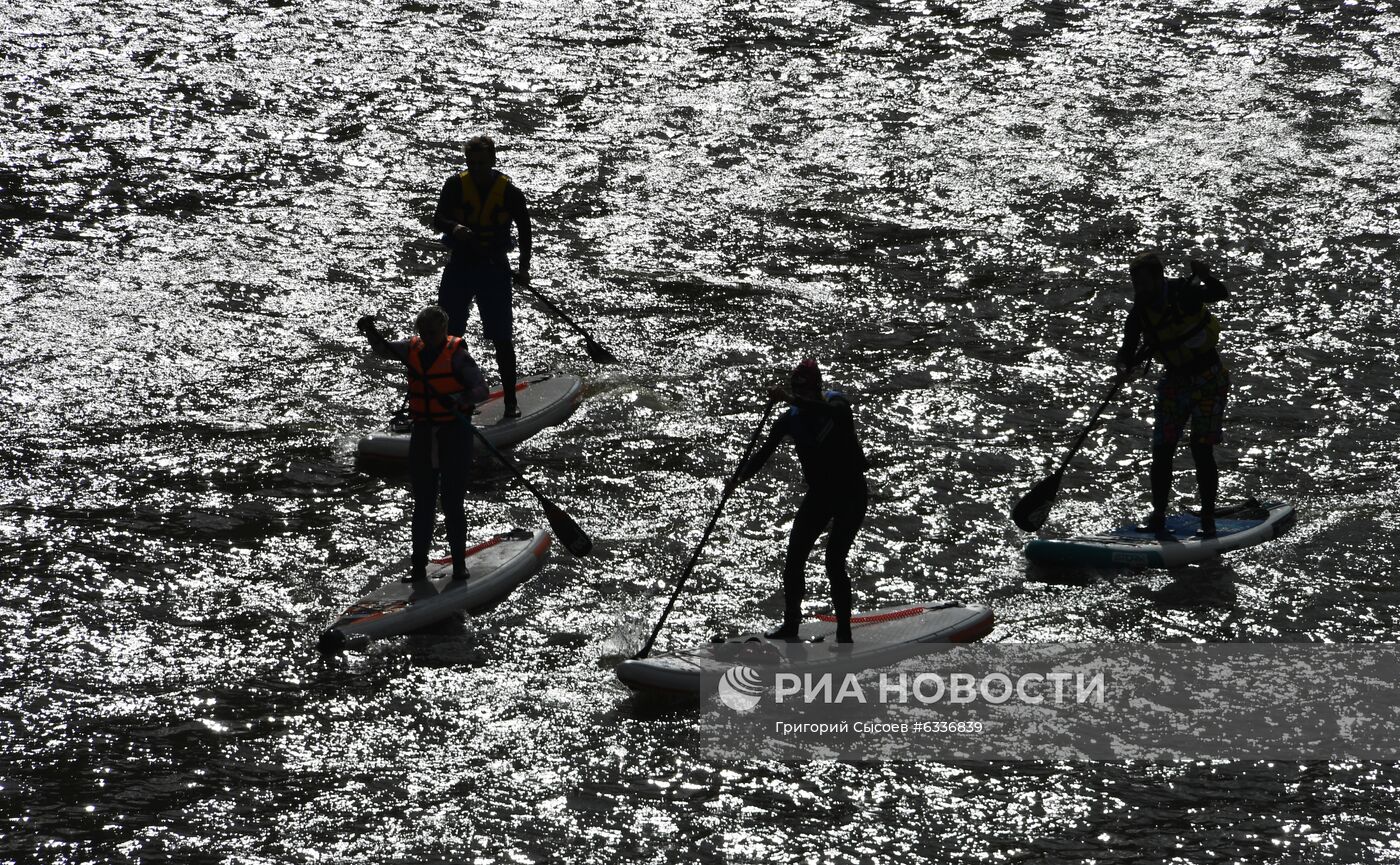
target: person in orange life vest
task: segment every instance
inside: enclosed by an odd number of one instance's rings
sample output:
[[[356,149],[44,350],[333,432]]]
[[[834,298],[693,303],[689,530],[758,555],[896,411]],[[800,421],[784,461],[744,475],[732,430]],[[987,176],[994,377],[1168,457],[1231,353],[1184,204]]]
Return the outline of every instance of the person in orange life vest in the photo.
[[[1190,450],[1195,464],[1201,508],[1201,537],[1216,537],[1215,512],[1219,476],[1213,448],[1222,441],[1224,412],[1231,381],[1218,350],[1220,324],[1204,305],[1229,297],[1226,287],[1201,261],[1190,260],[1191,277],[1184,279],[1165,279],[1163,263],[1157,255],[1145,252],[1129,265],[1135,298],[1127,319],[1115,364],[1121,374],[1134,364],[1141,340],[1165,369],[1157,387],[1150,477],[1152,512],[1140,531],[1163,533],[1172,480],[1172,461],[1189,420]]]
[[[775,421],[766,440],[727,484],[728,491],[757,474],[785,437],[792,439],[808,489],[795,516],[788,544],[783,574],[785,610],[783,625],[766,635],[771,639],[796,640],[802,617],[801,605],[805,592],[805,562],[820,535],[830,525],[825,561],[837,624],[836,641],[851,643],[852,588],[846,566],[848,554],[867,509],[866,460],[854,426],[850,402],[840,391],[823,391],[820,371],[815,359],[805,359],[791,372],[791,393],[779,387],[769,389],[769,400],[790,402],[791,408]]]
[[[439,494],[443,511],[455,581],[467,579],[464,561],[466,545],[464,500],[472,453],[472,430],[452,410],[469,419],[474,404],[487,399],[488,390],[477,365],[466,350],[461,337],[448,335],[448,315],[438,306],[428,306],[418,314],[415,324],[418,337],[390,342],[379,333],[370,316],[361,317],[356,327],[368,338],[376,355],[403,361],[408,369],[409,407],[413,421],[410,439],[409,462],[413,496],[411,573],[403,581],[425,580]]]
[[[448,334],[462,337],[473,299],[477,306],[486,338],[493,342],[504,395],[505,418],[520,417],[516,397],[517,366],[512,321],[512,275],[507,254],[514,246],[510,229],[513,222],[519,237],[519,266],[513,277],[515,283],[528,288],[532,253],[532,229],[526,198],[507,176],[495,170],[496,156],[494,140],[486,135],[470,138],[466,146],[467,169],[446,179],[439,197],[432,222],[451,251],[439,288],[438,303],[449,315]]]

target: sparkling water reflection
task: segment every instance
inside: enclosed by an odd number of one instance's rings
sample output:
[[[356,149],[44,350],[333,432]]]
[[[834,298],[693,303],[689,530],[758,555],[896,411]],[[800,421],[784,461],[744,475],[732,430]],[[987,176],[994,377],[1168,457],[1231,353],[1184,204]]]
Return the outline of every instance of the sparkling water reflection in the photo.
[[[0,613],[10,633],[0,669],[2,859],[27,862],[754,861],[1382,861],[1393,857],[1396,769],[1379,765],[710,765],[695,750],[687,709],[647,704],[617,686],[610,665],[643,639],[758,417],[761,388],[798,356],[815,353],[855,399],[873,466],[871,515],[852,556],[863,603],[952,596],[996,607],[999,640],[1395,640],[1397,435],[1396,170],[1400,17],[1387,4],[1085,2],[391,3],[40,4],[19,0],[0,11],[0,322],[0,390],[9,409],[0,440]],[[590,383],[573,420],[518,447],[516,456],[596,540],[592,559],[556,558],[506,604],[485,615],[335,659],[316,655],[316,632],[406,551],[406,482],[356,466],[353,443],[394,408],[393,372],[366,356],[352,321],[374,311],[402,328],[434,294],[442,254],[425,227],[440,182],[477,131],[490,131],[536,212],[538,284],[624,361],[614,369],[591,366],[578,339],[522,299],[516,321],[524,368],[569,370]],[[1179,574],[1048,573],[1026,566],[1007,505],[1049,470],[1100,394],[1127,297],[1124,261],[1149,245],[1215,262],[1235,290],[1222,316],[1236,396],[1223,455],[1225,494],[1266,493],[1296,501],[1303,520],[1284,540]],[[776,583],[797,472],[783,462],[732,499],[662,645],[764,624],[781,612]],[[1144,507],[1148,381],[1118,402],[1071,469],[1048,530],[1098,527]],[[480,533],[542,521],[531,497],[490,470],[473,485],[467,516]]]

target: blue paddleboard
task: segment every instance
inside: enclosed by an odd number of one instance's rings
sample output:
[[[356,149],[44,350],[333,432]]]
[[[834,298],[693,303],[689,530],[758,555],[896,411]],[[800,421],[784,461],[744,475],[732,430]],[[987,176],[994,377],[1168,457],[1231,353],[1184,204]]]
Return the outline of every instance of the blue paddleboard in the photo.
[[[1027,559],[1042,564],[1085,567],[1174,568],[1230,551],[1263,543],[1284,533],[1294,522],[1296,514],[1292,504],[1276,501],[1258,502],[1251,498],[1240,505],[1216,509],[1216,538],[1199,538],[1200,521],[1198,515],[1185,512],[1168,517],[1165,532],[1158,535],[1138,531],[1130,524],[1102,533],[1059,539],[1040,539],[1032,541],[1024,548]]]

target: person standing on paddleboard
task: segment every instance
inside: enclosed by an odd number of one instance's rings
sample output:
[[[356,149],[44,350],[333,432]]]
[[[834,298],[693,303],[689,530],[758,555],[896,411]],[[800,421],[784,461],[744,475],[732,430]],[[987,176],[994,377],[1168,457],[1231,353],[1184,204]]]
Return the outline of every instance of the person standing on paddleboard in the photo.
[[[830,525],[825,561],[837,623],[836,642],[851,643],[852,588],[846,566],[848,553],[866,513],[867,493],[865,478],[866,460],[857,435],[849,400],[840,391],[823,391],[819,367],[814,359],[805,359],[791,372],[791,393],[777,386],[769,390],[769,400],[789,402],[792,407],[775,421],[765,442],[728,482],[729,491],[757,474],[784,438],[792,438],[808,489],[798,509],[790,535],[783,573],[785,609],[783,625],[766,636],[772,639],[797,639],[805,587],[805,563],[820,534]]]
[[[484,334],[493,343],[504,395],[504,417],[508,419],[520,417],[516,395],[517,368],[512,319],[512,282],[528,288],[532,253],[531,221],[525,197],[507,176],[495,170],[496,156],[494,140],[482,134],[469,140],[466,146],[466,170],[448,177],[442,188],[433,218],[434,228],[443,233],[443,242],[452,250],[440,283],[438,303],[449,315],[448,334],[462,337],[473,299],[481,317]],[[507,253],[515,246],[510,230],[512,222],[517,229],[519,244],[518,269],[512,277]]]
[[[413,495],[411,572],[403,581],[425,580],[439,493],[453,567],[453,580],[466,580],[465,554],[466,544],[464,501],[472,454],[472,430],[458,416],[470,418],[474,404],[485,400],[489,394],[481,373],[459,336],[448,334],[449,315],[438,306],[425,307],[414,321],[418,337],[390,342],[379,333],[370,315],[357,320],[357,328],[368,338],[376,355],[404,362],[408,369],[409,409],[413,423],[410,437],[409,464]]]
[[[1137,363],[1140,340],[1144,342],[1165,370],[1157,386],[1150,477],[1152,511],[1141,531],[1157,534],[1165,531],[1166,510],[1172,482],[1173,460],[1180,439],[1189,420],[1191,453],[1195,464],[1201,508],[1200,535],[1208,539],[1217,535],[1214,516],[1219,478],[1213,447],[1222,441],[1223,421],[1230,380],[1218,349],[1220,324],[1204,305],[1227,298],[1227,288],[1201,261],[1190,260],[1191,277],[1183,279],[1165,279],[1162,261],[1154,253],[1144,253],[1129,265],[1135,295],[1115,363],[1121,375]]]

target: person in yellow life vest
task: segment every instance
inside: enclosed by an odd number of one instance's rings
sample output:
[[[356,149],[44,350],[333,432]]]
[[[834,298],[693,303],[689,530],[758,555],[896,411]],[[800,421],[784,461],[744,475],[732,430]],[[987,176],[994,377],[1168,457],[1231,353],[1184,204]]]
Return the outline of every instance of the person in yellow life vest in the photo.
[[[417,337],[389,342],[378,332],[370,315],[360,318],[356,327],[368,338],[376,355],[403,361],[408,370],[409,408],[413,422],[410,438],[409,464],[413,496],[411,572],[403,581],[425,580],[439,495],[453,564],[453,580],[466,580],[467,574],[464,563],[466,544],[464,501],[472,454],[472,430],[461,418],[470,418],[475,405],[489,396],[483,376],[459,337],[448,334],[448,314],[438,306],[428,306],[416,316]]]
[[[1228,297],[1228,290],[1201,261],[1190,260],[1191,277],[1165,279],[1162,261],[1153,252],[1139,255],[1129,266],[1135,294],[1115,364],[1122,373],[1138,360],[1141,341],[1165,370],[1157,386],[1150,477],[1152,512],[1140,531],[1163,533],[1172,480],[1172,461],[1189,420],[1191,454],[1195,463],[1201,509],[1201,536],[1214,538],[1216,531],[1214,515],[1219,479],[1213,447],[1222,441],[1224,412],[1231,382],[1218,350],[1220,324],[1205,305]]]
[[[432,222],[451,251],[440,285],[438,303],[449,315],[448,334],[462,337],[472,302],[476,303],[486,338],[493,342],[504,395],[505,418],[519,417],[515,391],[517,370],[512,318],[512,282],[528,288],[532,251],[532,230],[526,198],[507,176],[495,170],[496,158],[495,143],[488,135],[472,137],[466,145],[466,170],[451,176],[443,184]],[[507,254],[515,245],[511,235],[512,223],[518,232],[519,260],[513,279]]]

